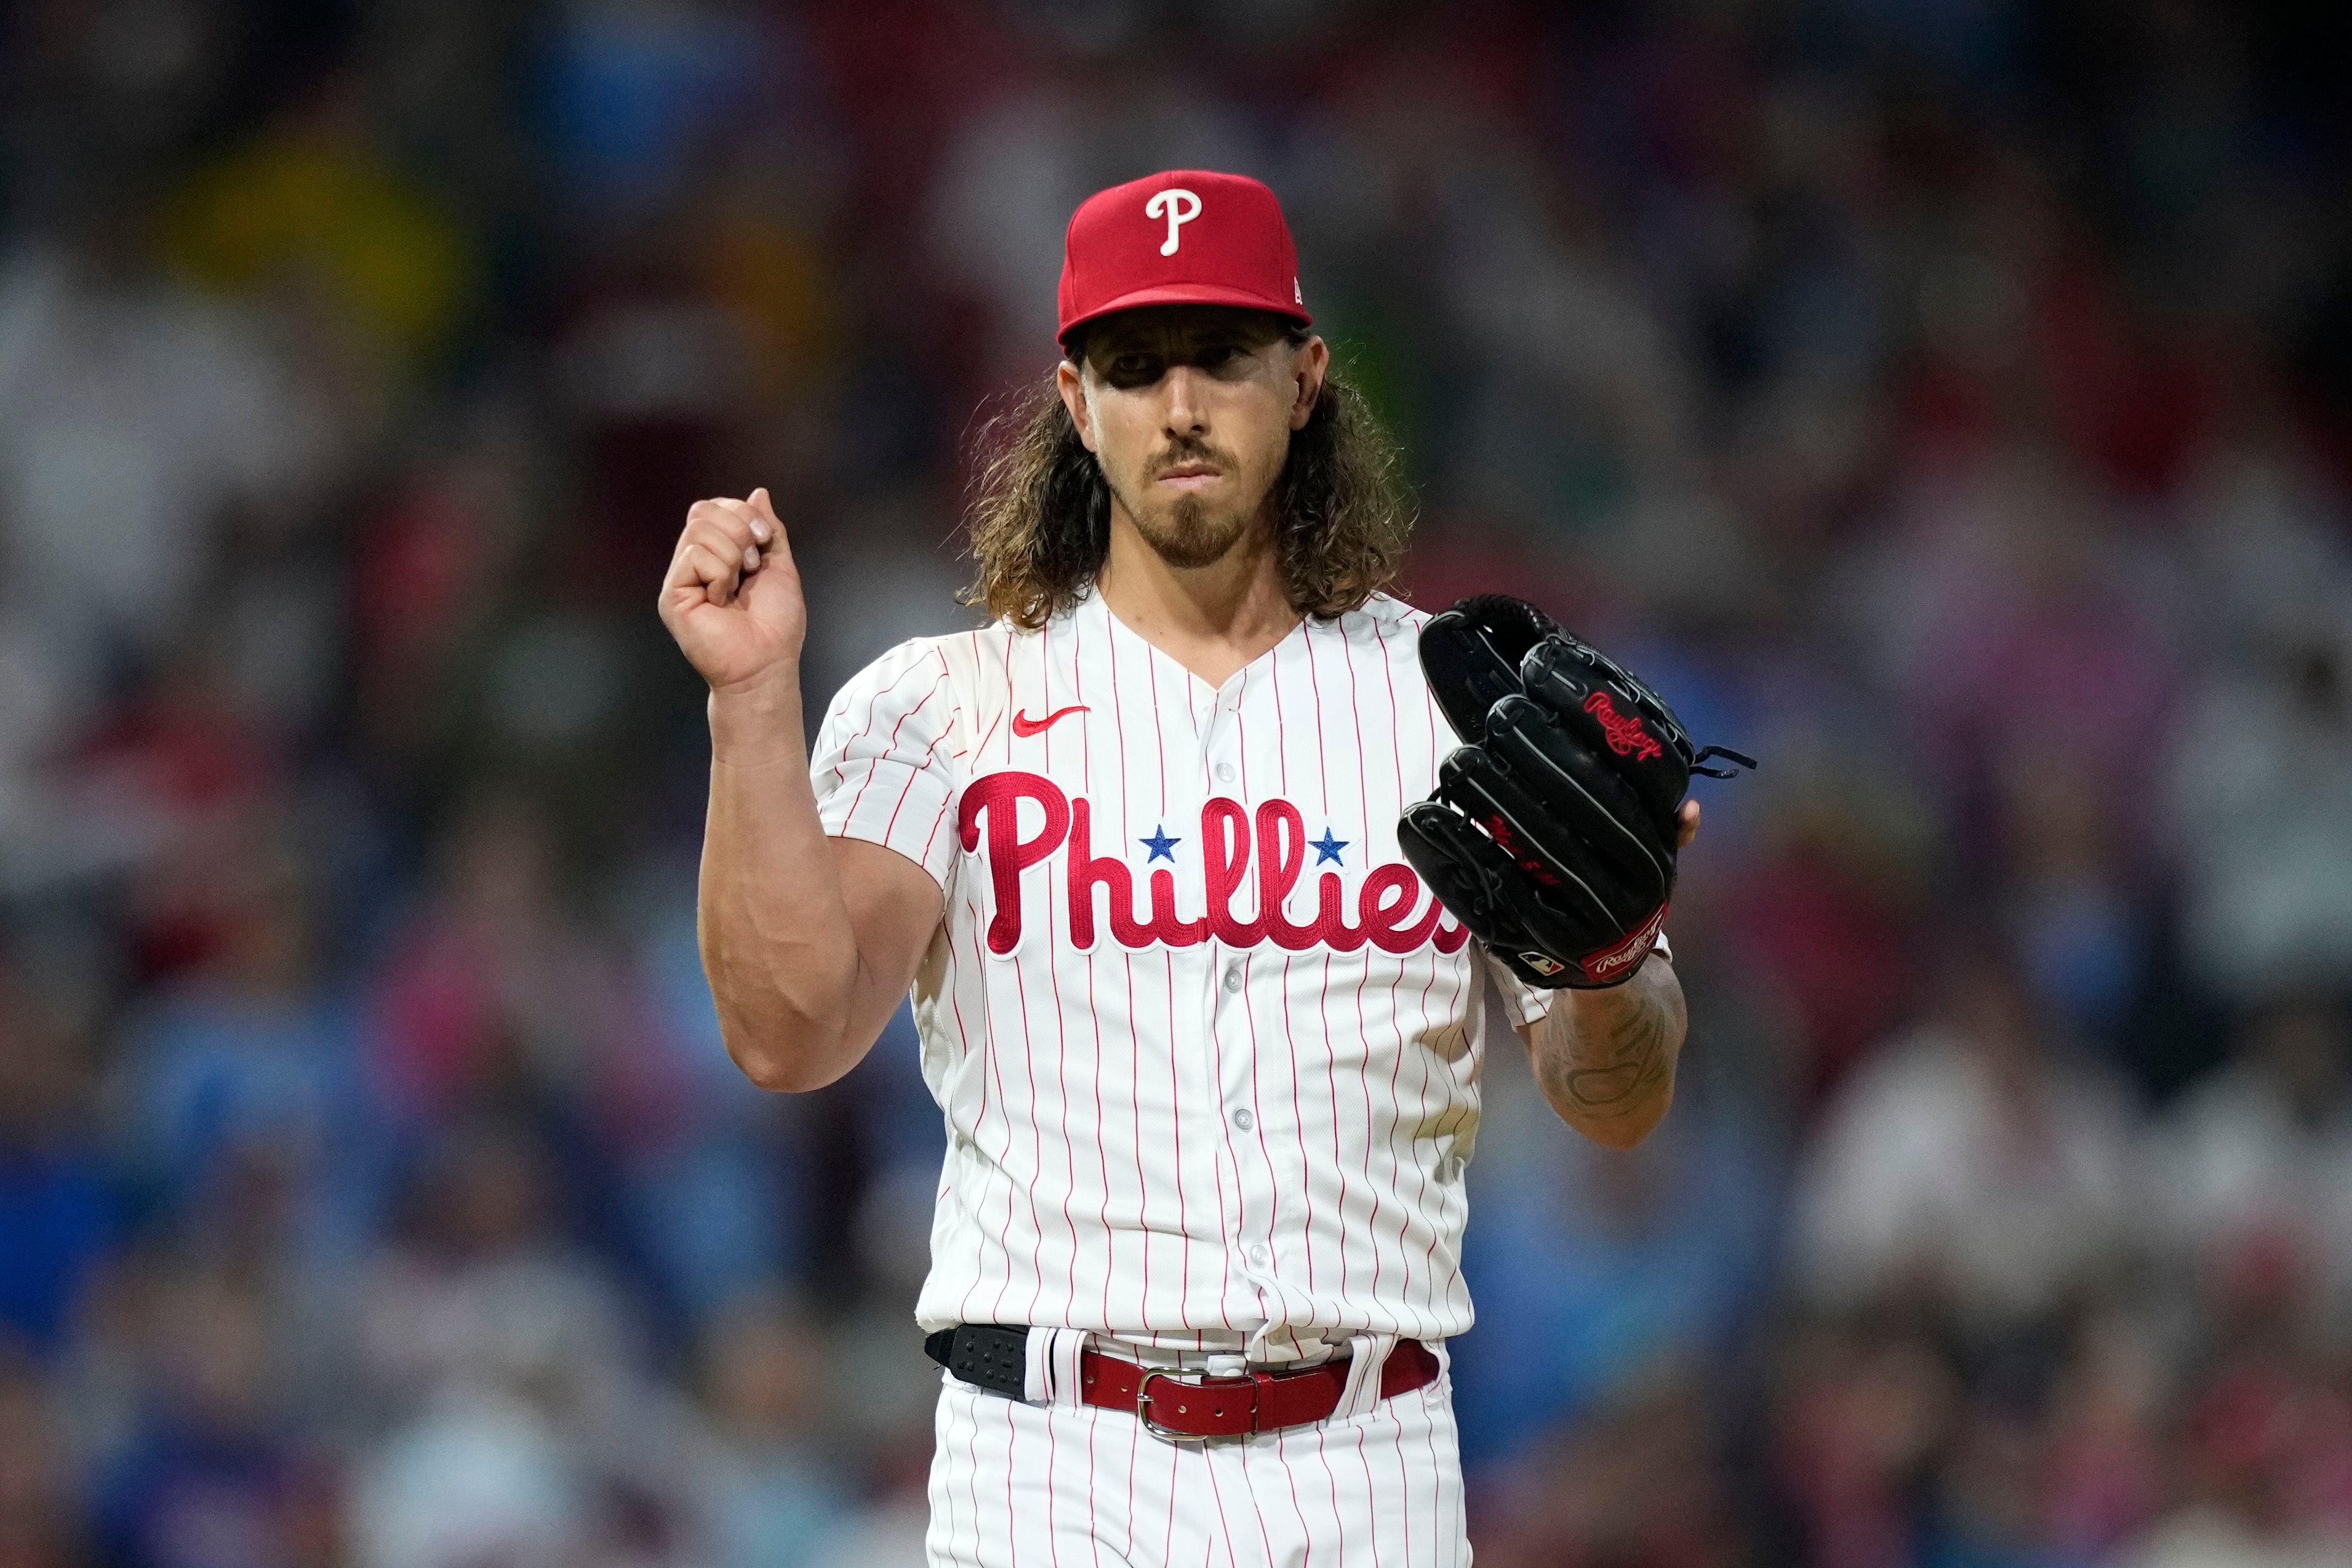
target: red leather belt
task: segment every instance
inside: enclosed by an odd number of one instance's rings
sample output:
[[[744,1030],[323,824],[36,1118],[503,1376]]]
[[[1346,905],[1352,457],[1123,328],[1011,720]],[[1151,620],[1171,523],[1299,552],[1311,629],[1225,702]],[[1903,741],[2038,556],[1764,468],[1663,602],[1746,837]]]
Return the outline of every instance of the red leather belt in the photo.
[[[1326,1420],[1336,1412],[1349,1378],[1349,1361],[1344,1358],[1294,1371],[1216,1376],[1148,1368],[1087,1350],[1080,1356],[1081,1398],[1091,1406],[1131,1412],[1160,1436],[1184,1440],[1238,1436]],[[1423,1387],[1437,1377],[1440,1364],[1435,1354],[1417,1340],[1402,1340],[1390,1352],[1381,1372],[1380,1396],[1383,1400]]]
[[[1238,1436],[1326,1420],[1335,1413],[1347,1385],[1349,1363],[1346,1358],[1290,1371],[1213,1376],[1145,1366],[1086,1349],[1080,1355],[1081,1399],[1089,1405],[1133,1414],[1158,1435],[1181,1441]],[[1023,1397],[1025,1383],[1027,1326],[967,1324],[934,1332],[925,1342],[925,1352],[961,1381],[1012,1398]],[[1441,1367],[1436,1354],[1419,1340],[1400,1340],[1381,1368],[1380,1397],[1384,1400],[1422,1387],[1435,1380]]]

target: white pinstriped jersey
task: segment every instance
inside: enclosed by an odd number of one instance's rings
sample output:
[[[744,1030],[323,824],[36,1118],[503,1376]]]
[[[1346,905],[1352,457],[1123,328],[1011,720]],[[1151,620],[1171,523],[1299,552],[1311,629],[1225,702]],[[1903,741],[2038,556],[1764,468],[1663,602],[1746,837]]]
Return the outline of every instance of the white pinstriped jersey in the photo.
[[[949,1128],[919,1323],[1006,1322],[1090,1330],[1136,1345],[1246,1352],[1253,1361],[1318,1356],[1362,1331],[1442,1340],[1469,1328],[1473,1311],[1457,1264],[1465,1214],[1463,1176],[1478,1125],[1484,984],[1494,979],[1515,1022],[1541,1016],[1550,1001],[1490,963],[1404,863],[1393,830],[1404,805],[1427,795],[1455,738],[1430,695],[1415,651],[1422,613],[1384,595],[1332,623],[1307,622],[1215,689],[1125,626],[1093,595],[1034,635],[1003,626],[901,644],[849,682],[826,716],[811,765],[825,831],[885,844],[921,864],[945,890],[945,913],[913,986],[925,1075]]]

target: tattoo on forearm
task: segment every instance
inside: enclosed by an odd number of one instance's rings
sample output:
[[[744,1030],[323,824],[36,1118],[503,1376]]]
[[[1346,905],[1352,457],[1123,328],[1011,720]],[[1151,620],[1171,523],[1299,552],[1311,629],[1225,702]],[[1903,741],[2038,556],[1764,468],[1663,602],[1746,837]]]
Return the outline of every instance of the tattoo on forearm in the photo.
[[[1664,1082],[1669,1069],[1666,1021],[1662,1009],[1645,1006],[1633,1011],[1612,1026],[1602,1059],[1582,1061],[1552,1058],[1544,1062],[1543,1076],[1548,1087],[1579,1110],[1605,1116],[1622,1113],[1640,1102]]]

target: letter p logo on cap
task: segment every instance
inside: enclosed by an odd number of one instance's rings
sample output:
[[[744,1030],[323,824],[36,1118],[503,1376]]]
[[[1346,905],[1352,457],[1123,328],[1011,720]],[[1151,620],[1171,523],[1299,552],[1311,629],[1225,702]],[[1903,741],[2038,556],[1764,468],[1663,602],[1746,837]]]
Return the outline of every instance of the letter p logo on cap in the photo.
[[[1171,187],[1158,193],[1146,202],[1146,216],[1157,217],[1166,213],[1169,237],[1160,248],[1161,256],[1173,256],[1179,248],[1181,226],[1198,217],[1202,209],[1201,200],[1193,192],[1179,187]]]

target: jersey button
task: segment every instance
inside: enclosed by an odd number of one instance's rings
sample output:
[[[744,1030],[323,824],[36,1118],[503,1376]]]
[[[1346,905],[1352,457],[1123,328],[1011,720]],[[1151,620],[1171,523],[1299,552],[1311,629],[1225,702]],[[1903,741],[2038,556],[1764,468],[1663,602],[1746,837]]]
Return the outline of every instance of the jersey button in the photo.
[[[1236,963],[1228,966],[1224,972],[1223,984],[1227,993],[1239,993],[1243,984],[1242,966]]]
[[[1247,1250],[1246,1256],[1251,1264],[1261,1268],[1266,1268],[1270,1262],[1270,1255],[1268,1250],[1264,1245],[1253,1245]]]
[[[1222,782],[1230,783],[1235,778],[1234,768],[1229,763],[1218,763],[1215,769],[1216,777]]]
[[[1255,1119],[1252,1112],[1246,1109],[1241,1109],[1234,1112],[1232,1119],[1234,1126],[1244,1132],[1249,1131],[1254,1128]]]

